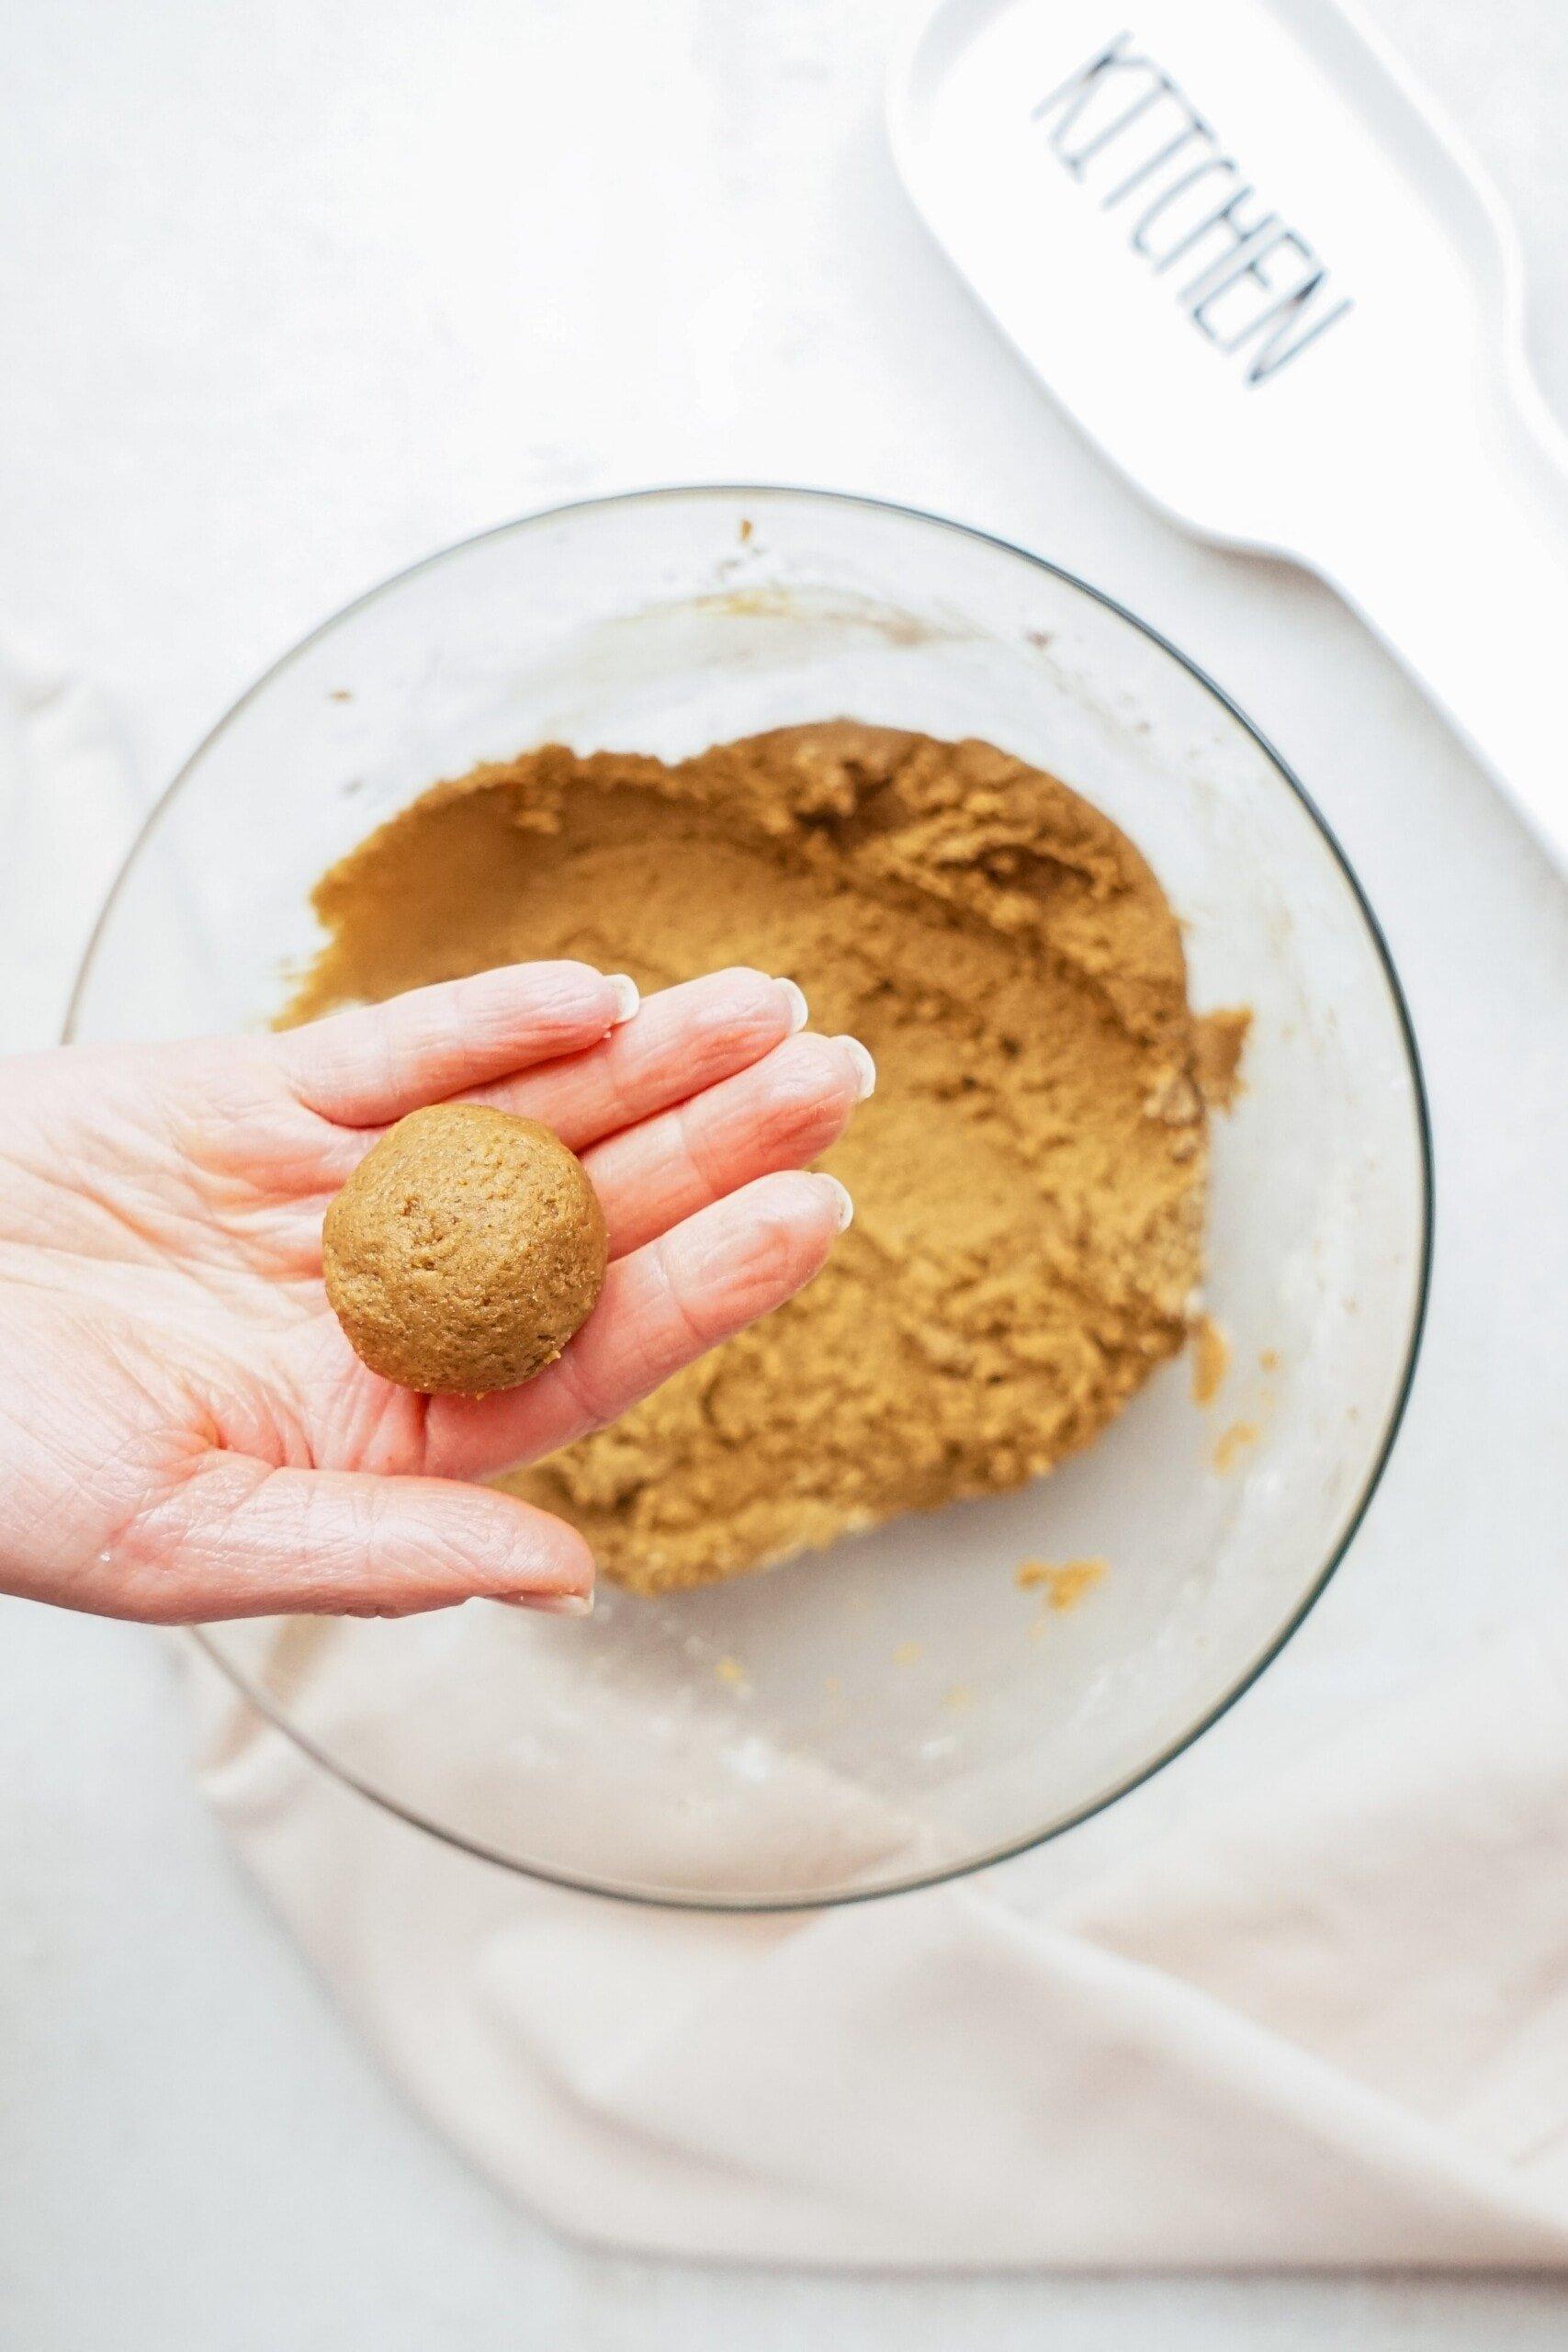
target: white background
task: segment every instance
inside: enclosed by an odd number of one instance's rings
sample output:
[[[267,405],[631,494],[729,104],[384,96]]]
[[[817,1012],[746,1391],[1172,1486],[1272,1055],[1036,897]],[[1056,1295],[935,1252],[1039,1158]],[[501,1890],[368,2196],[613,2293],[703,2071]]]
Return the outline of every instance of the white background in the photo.
[[[1249,1710],[1307,1708],[1316,1661],[1351,1658],[1371,1697],[1549,1590],[1563,1563],[1561,1369],[1543,1301],[1561,1272],[1562,1038],[1568,941],[1562,888],[1413,692],[1325,593],[1278,566],[1198,550],[1149,515],[1055,417],[928,247],[892,177],[876,116],[893,0],[12,0],[0,69],[0,632],[26,636],[103,683],[148,790],[264,662],[346,597],[437,544],[541,503],[647,481],[773,477],[860,488],[947,510],[1037,547],[1122,597],[1211,667],[1293,760],[1341,832],[1388,927],[1414,1002],[1438,1113],[1439,1271],[1427,1360],[1394,1466],[1349,1563],[1298,1644],[1190,1764],[1245,1770]],[[510,2347],[995,2346],[1409,2347],[1561,2346],[1568,2297],[1551,2284],[1431,2280],[846,2279],[705,2272],[565,2247],[465,2171],[382,2083],[243,1881],[186,1783],[183,1724],[163,1649],[149,1636],[12,1605],[0,1609],[0,2344],[12,2352],[510,2352]],[[1533,349],[1559,413],[1568,413],[1568,16],[1558,0],[1376,0],[1375,14],[1472,133],[1520,215],[1534,272]]]

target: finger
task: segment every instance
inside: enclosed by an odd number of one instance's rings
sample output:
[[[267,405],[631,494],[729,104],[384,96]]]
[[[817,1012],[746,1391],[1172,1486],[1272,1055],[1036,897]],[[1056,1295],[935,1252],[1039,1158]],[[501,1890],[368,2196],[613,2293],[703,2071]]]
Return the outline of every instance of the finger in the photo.
[[[739,967],[674,986],[646,998],[637,1016],[591,1051],[481,1091],[479,1100],[545,1123],[575,1152],[658,1113],[756,1062],[805,1023],[806,1002],[795,985]]]
[[[541,1120],[575,1149],[586,1152],[607,1136],[636,1125],[764,1058],[808,1018],[805,999],[795,984],[739,967],[662,990],[644,1000],[637,1015],[582,1053],[466,1097]],[[320,1266],[319,1197],[344,1182],[378,1136],[373,1129],[321,1130],[314,1140],[316,1163],[300,1250],[314,1270]]]
[[[449,1606],[478,1595],[584,1612],[594,1584],[592,1555],[575,1529],[505,1494],[435,1479],[276,1468],[234,1453],[213,1452],[152,1511],[143,1515],[112,1558],[112,1586],[87,1604],[99,1611],[165,1624],[286,1612],[396,1615]]]
[[[757,1064],[667,1111],[609,1137],[586,1154],[584,1163],[605,1213],[613,1258],[633,1251],[733,1191],[769,1172],[804,1166],[829,1148],[843,1131],[855,1103],[870,1093],[875,1076],[870,1055],[857,1040],[805,1035],[788,1039]]]
[[[297,1093],[316,1113],[354,1127],[393,1122],[411,1109],[591,1047],[637,1009],[635,985],[624,976],[606,977],[582,963],[558,961],[508,966],[410,991],[381,1003],[339,1013],[277,1037],[275,1049]]]
[[[853,1212],[848,1194],[835,1178],[794,1172],[764,1177],[611,1266],[598,1306],[563,1356],[526,1387],[479,1400],[433,1397],[427,1420],[425,1466],[440,1476],[480,1477],[538,1457],[615,1419],[675,1372],[796,1293],[818,1272]]]

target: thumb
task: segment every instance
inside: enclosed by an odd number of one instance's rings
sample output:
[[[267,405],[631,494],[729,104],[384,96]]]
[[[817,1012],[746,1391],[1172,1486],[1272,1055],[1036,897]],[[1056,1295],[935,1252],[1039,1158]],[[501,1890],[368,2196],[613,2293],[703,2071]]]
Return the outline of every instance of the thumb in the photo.
[[[215,1451],[202,1457],[176,1489],[138,1520],[98,1567],[104,1585],[80,1604],[103,1613],[164,1624],[272,1613],[405,1614],[447,1606],[479,1596],[581,1614],[591,1607],[594,1570],[588,1545],[566,1522],[502,1493],[450,1480],[274,1467],[238,1454]]]

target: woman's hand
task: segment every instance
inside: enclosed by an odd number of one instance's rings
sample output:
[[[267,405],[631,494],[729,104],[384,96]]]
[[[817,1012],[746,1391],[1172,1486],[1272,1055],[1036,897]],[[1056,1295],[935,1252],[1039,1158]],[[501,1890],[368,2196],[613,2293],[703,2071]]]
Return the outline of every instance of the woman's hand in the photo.
[[[854,1041],[798,1035],[805,1004],[791,984],[735,969],[649,998],[580,964],[502,967],[278,1035],[123,1049],[72,1048],[0,1065],[0,1588],[74,1608],[166,1623],[284,1611],[396,1614],[485,1596],[578,1611],[589,1606],[594,1566],[576,1531],[510,1496],[468,1483],[535,1458],[612,1419],[705,1349],[788,1297],[819,1270],[849,1207],[832,1179],[795,1172],[835,1140],[871,1079],[870,1059]],[[460,1094],[542,1119],[583,1158],[608,1219],[611,1265],[598,1306],[562,1357],[525,1387],[479,1401],[416,1396],[386,1384],[358,1363],[323,1299],[320,1233],[325,1204],[385,1126],[414,1107]]]

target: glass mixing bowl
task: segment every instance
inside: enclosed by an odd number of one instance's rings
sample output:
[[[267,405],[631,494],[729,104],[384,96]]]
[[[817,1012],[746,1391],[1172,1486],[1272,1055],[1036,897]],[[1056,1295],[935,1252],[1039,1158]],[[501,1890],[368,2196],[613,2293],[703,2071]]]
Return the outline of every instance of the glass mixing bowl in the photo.
[[[1185,925],[1194,1004],[1253,1009],[1244,1095],[1215,1125],[1206,1306],[1229,1338],[1233,1366],[1214,1405],[1200,1408],[1185,1360],[1165,1367],[1095,1447],[1024,1491],[901,1521],[767,1574],[651,1603],[608,1589],[586,1623],[480,1604],[407,1622],[268,1620],[208,1627],[198,1638],[243,1693],[331,1771],[409,1821],[517,1871],[633,1899],[728,1909],[816,1905],[930,1883],[1015,1852],[1080,1820],[1143,1780],[1216,1718],[1298,1625],[1348,1544],[1387,1458],[1411,1378],[1426,1294],[1430,1152],[1415,1046],[1386,946],[1344,857],[1291,772],[1214,685],[1134,616],[1044,561],[954,524],[863,500],[795,491],[723,488],[608,498],[526,519],[441,553],[355,603],[270,670],[205,742],[160,805],[115,888],[78,979],[70,1034],[83,1039],[149,1037],[265,1023],[317,938],[306,895],[322,868],[434,779],[549,739],[679,755],[744,732],[834,715],[994,741],[1080,786],[1149,856]],[[1023,1558],[1103,1558],[1109,1572],[1070,1609],[1014,1581]]]

